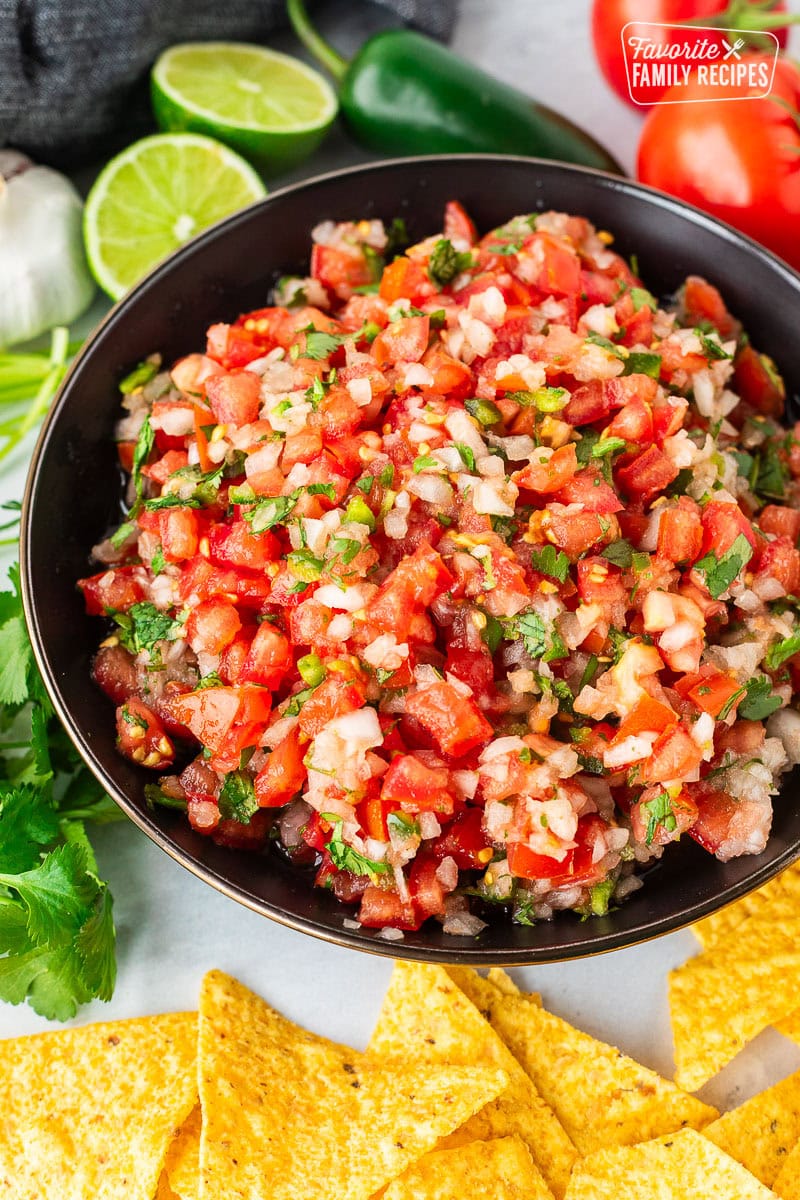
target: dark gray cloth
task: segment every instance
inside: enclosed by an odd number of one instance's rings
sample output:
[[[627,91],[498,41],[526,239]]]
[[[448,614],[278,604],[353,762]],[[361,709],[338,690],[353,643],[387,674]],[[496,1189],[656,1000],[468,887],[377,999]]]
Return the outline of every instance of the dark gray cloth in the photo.
[[[286,30],[284,0],[0,0],[0,145],[18,146],[37,160],[68,168],[102,157],[153,128],[148,99],[148,71],[160,51],[171,44],[192,40],[248,40],[300,54],[299,43]],[[376,27],[373,6],[360,0],[326,2],[312,9],[314,19],[344,53],[353,52],[360,39]],[[457,0],[376,0],[397,18],[444,39],[451,33]]]

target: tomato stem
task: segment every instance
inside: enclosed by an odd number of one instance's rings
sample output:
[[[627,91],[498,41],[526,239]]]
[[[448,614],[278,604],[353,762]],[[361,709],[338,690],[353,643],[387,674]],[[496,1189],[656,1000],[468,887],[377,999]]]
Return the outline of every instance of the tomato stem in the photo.
[[[312,24],[306,10],[304,0],[287,0],[287,14],[296,35],[314,57],[339,83],[343,80],[349,65],[348,61],[335,50],[318,32]]]
[[[728,6],[721,12],[713,15],[689,19],[677,23],[689,27],[711,27],[719,29],[730,29],[742,33],[752,49],[774,50],[774,42],[764,35],[776,29],[782,29],[790,25],[800,23],[800,14],[791,15],[783,11],[775,11],[776,0],[730,0]]]

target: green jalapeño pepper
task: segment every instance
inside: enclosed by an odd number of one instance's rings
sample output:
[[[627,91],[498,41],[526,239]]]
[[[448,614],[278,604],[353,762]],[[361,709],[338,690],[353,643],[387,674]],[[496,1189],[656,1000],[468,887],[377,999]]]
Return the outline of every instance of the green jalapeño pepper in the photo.
[[[565,161],[622,174],[622,168],[600,144],[566,118],[453,54],[450,50],[427,36],[405,29],[385,31],[371,37],[348,63],[312,27],[302,0],[287,0],[287,12],[297,35],[312,54],[339,81],[341,110],[351,132],[364,146],[384,153],[404,155],[473,151],[516,154]]]

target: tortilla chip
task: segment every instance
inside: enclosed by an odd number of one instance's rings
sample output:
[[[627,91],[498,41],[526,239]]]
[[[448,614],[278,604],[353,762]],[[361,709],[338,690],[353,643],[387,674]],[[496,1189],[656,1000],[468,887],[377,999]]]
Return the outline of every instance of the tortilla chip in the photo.
[[[301,1029],[283,1017],[237,981],[216,970],[205,976],[201,991],[199,1035],[199,1079],[203,1120],[200,1147],[200,1192],[205,1200],[328,1200],[366,1200],[507,1087],[507,1074],[495,1068],[463,1067],[381,1069],[363,1055]]]
[[[619,1147],[601,1151],[579,1163],[571,1179],[566,1200],[648,1200],[775,1200],[775,1194],[764,1186],[740,1165],[697,1132],[688,1129],[658,1139],[628,1147]]]
[[[800,1200],[800,1144],[796,1144],[787,1156],[772,1186],[775,1193],[783,1200]]]
[[[669,994],[676,1063],[675,1082],[688,1091],[695,1091],[722,1069],[741,1049],[767,1026],[782,1020],[796,1008],[800,982],[800,915],[775,925],[753,920],[743,922],[734,939],[724,941],[669,973]]]
[[[706,950],[730,936],[748,919],[773,921],[778,916],[795,914],[800,896],[800,864],[793,864],[765,885],[692,926],[692,930]]]
[[[6,1195],[21,1200],[43,1197],[73,1200],[101,1197],[105,1200],[153,1200],[170,1141],[196,1102],[197,1015],[178,1013],[123,1021],[102,1023],[0,1042],[0,1181],[14,1181]]]
[[[515,995],[520,994],[520,989],[507,973],[499,968],[490,968],[487,975],[488,981],[504,994]],[[529,997],[533,998],[537,994],[529,993]]]
[[[399,961],[395,966],[374,1033],[367,1048],[369,1056],[384,1061],[460,1064],[479,1063],[503,1069],[509,1078],[507,1089],[446,1141],[448,1146],[518,1134],[528,1146],[534,1161],[554,1195],[561,1200],[577,1153],[551,1109],[547,1106],[523,1070],[468,997],[456,986],[444,967]]]
[[[786,1017],[774,1023],[774,1027],[783,1035],[796,1043],[800,1044],[800,1009],[796,1009]]]
[[[533,1166],[530,1154],[524,1142],[517,1136],[483,1142],[476,1141],[457,1148],[431,1152],[391,1184],[384,1193],[382,1200],[465,1200],[467,1196],[489,1197],[493,1200],[552,1200],[552,1195]]]
[[[800,1070],[724,1115],[704,1130],[704,1135],[744,1166],[766,1186],[772,1187],[789,1153],[800,1138]]]
[[[513,981],[503,970],[492,968],[486,977],[480,976],[474,968],[454,966],[445,968],[449,976],[488,1020],[489,1009],[499,994],[520,995],[520,990]],[[530,992],[529,997],[532,1002],[541,1003],[541,996]]]
[[[717,1112],[618,1050],[575,1028],[525,997],[497,994],[490,1017],[494,1028],[532,1079],[539,1093],[550,1106],[582,1155],[610,1146],[634,1144],[689,1126],[699,1130],[717,1117]]]
[[[166,1158],[163,1176],[168,1181],[169,1191],[163,1200],[170,1200],[173,1195],[179,1200],[199,1200],[199,1151],[202,1121],[201,1107],[197,1104],[170,1145]]]
[[[158,1186],[154,1200],[181,1200],[172,1189],[169,1184],[167,1175],[163,1172],[160,1177]]]

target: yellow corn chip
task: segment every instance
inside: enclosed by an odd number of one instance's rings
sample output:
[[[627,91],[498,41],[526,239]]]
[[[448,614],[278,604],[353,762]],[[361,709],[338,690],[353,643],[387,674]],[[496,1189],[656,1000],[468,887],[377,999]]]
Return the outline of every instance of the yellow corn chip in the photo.
[[[179,1200],[199,1200],[199,1153],[202,1119],[200,1106],[196,1105],[169,1147],[162,1177],[169,1189],[162,1200],[170,1200],[173,1195]]]
[[[520,994],[520,990],[508,974],[500,968],[490,968],[487,975],[488,981],[494,985],[497,989],[506,994]],[[535,995],[532,993],[528,995],[533,999]]]
[[[800,1072],[797,1072],[724,1115],[703,1130],[704,1135],[744,1166],[765,1185],[772,1187],[790,1151],[800,1138]]]
[[[697,1132],[687,1129],[658,1139],[628,1147],[618,1147],[600,1151],[579,1163],[571,1179],[566,1200],[700,1200],[775,1200],[775,1194],[764,1186],[740,1165]]]
[[[525,1141],[541,1174],[558,1200],[562,1198],[576,1153],[563,1128],[512,1055],[469,998],[456,986],[444,967],[397,961],[367,1053],[372,1057],[406,1063],[482,1064],[502,1068],[510,1078],[507,1089],[446,1142],[450,1145],[517,1134]],[[484,990],[492,986],[480,980]]]
[[[199,1078],[203,1120],[200,1147],[200,1196],[210,1200],[366,1200],[507,1087],[507,1077],[502,1070],[478,1067],[400,1068],[382,1069],[356,1052],[300,1029],[277,1013],[244,986],[219,971],[206,975],[201,990],[199,1037]]]
[[[735,938],[718,944],[711,950],[700,954],[669,974],[669,992],[676,1065],[675,1081],[687,1091],[695,1091],[722,1069],[743,1047],[767,1026],[783,1019],[796,1007],[800,984],[800,916],[770,928],[766,922],[746,921],[739,928]]]
[[[152,1200],[170,1142],[197,1100],[197,1015],[177,1013],[125,1021],[103,1023],[0,1042],[0,1192],[11,1200]]]
[[[774,1023],[776,1029],[783,1035],[796,1043],[800,1044],[800,1009],[796,1009],[786,1017]]]
[[[698,1130],[716,1118],[717,1111],[682,1091],[667,1080],[612,1047],[597,1040],[524,997],[498,994],[491,1009],[491,1022],[556,1115],[581,1154],[586,1155],[603,1148],[649,1140],[689,1125]]]
[[[172,1189],[169,1184],[167,1175],[163,1172],[159,1181],[157,1192],[155,1196],[155,1200],[181,1200]]]
[[[486,977],[480,976],[474,968],[454,966],[445,968],[450,977],[481,1012],[485,1017],[498,994],[520,995],[520,990],[509,976],[500,969],[492,968]],[[531,992],[528,996],[531,1002],[540,1003],[541,999],[539,995]]]
[[[472,1142],[456,1148],[431,1152],[386,1188],[382,1200],[465,1200],[467,1196],[486,1197],[495,1200],[552,1200],[552,1195],[533,1166],[530,1154],[524,1142],[516,1136],[484,1142]]]
[[[800,864],[794,864],[763,886],[692,926],[692,930],[700,941],[704,949],[708,949],[729,937],[746,920],[752,919],[772,921],[783,915],[792,915],[797,912],[796,906],[800,892]]]
[[[774,1193],[783,1200],[800,1200],[800,1142],[790,1151],[772,1185]]]

